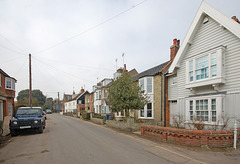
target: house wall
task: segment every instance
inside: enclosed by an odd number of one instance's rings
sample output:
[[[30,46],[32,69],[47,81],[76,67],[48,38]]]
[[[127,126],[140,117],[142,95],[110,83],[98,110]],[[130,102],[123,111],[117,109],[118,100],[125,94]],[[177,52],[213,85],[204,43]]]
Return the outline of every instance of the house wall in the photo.
[[[163,119],[161,110],[162,102],[162,95],[163,93],[161,92],[162,88],[161,81],[162,80],[160,75],[155,75],[153,81],[154,79],[154,88],[153,86],[154,90],[154,102],[153,100],[154,106],[154,121],[157,122],[161,122]]]
[[[222,111],[224,116],[231,115],[239,116],[240,96],[240,72],[239,74],[240,66],[240,39],[238,38],[226,29],[222,27],[215,21],[211,18],[209,18],[209,22],[205,24],[201,24],[194,37],[191,44],[181,60],[180,67],[177,71],[178,80],[177,81],[177,86],[171,86],[171,82],[172,76],[169,77],[169,83],[168,94],[169,100],[174,99],[178,96],[177,102],[178,106],[176,112],[184,113],[184,116],[186,116],[185,103],[185,98],[195,94],[188,89],[185,89],[186,76],[185,67],[186,63],[185,63],[188,58],[192,57],[218,46],[226,46],[225,57],[224,72],[225,70],[225,77],[226,83],[219,86],[219,92],[225,92],[225,95],[223,103],[223,107]],[[217,93],[211,85],[207,87],[201,87],[197,88],[196,93],[198,95],[202,94]]]
[[[1,81],[0,86],[0,93],[1,109],[0,107],[1,111],[0,116],[0,121],[3,121],[4,117],[8,116],[12,116],[13,111],[14,107],[14,103],[15,91],[10,89],[6,89],[5,86],[5,77],[1,72],[0,74]],[[8,108],[8,104],[11,103],[11,113],[9,113]]]

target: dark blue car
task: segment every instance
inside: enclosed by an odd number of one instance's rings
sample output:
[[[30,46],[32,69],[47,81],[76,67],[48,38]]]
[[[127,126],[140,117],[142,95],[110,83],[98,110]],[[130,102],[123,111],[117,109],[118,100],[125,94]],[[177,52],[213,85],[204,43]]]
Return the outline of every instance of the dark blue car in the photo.
[[[21,107],[17,109],[15,116],[11,119],[9,124],[10,134],[13,136],[17,135],[20,130],[29,129],[33,129],[40,133],[42,133],[45,128],[46,124],[44,116],[43,109],[40,107]]]

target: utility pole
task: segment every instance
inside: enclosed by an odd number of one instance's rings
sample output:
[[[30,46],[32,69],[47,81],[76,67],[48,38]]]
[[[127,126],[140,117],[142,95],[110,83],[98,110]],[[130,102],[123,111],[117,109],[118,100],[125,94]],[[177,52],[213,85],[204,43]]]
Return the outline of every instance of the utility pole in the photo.
[[[29,54],[29,106],[32,107],[32,79],[31,64],[31,54]]]
[[[59,111],[59,91],[58,93],[58,101],[57,105],[58,103],[58,108],[57,108]]]

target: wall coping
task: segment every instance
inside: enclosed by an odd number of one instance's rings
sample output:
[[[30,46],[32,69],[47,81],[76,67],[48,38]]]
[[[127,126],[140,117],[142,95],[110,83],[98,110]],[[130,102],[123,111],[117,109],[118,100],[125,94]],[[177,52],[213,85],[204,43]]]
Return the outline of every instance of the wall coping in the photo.
[[[192,130],[184,129],[180,129],[169,127],[154,126],[150,125],[141,125],[141,128],[145,129],[161,131],[171,133],[185,134],[198,135],[202,135],[200,136],[205,135],[232,135],[234,134],[234,130],[219,130],[215,131],[207,130]],[[240,129],[237,130],[240,131]]]

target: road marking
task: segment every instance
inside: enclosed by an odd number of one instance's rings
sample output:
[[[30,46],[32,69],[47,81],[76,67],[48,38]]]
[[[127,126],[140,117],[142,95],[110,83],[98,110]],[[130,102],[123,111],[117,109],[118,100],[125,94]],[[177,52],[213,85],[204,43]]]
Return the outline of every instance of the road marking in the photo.
[[[154,146],[161,149],[165,149],[164,150],[172,153],[177,155],[191,160],[194,161],[204,164],[208,164],[205,162],[203,162],[190,157],[184,155],[176,152],[160,146]]]

